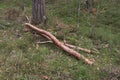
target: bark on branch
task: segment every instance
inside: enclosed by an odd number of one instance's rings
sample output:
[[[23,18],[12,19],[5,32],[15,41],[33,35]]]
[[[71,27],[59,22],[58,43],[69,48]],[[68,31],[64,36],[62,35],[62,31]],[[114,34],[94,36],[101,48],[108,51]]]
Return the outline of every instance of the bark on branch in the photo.
[[[60,42],[57,38],[50,33],[42,29],[40,29],[34,26],[29,23],[25,23],[25,26],[30,29],[34,31],[38,34],[44,36],[44,35],[50,39],[51,39],[52,42],[57,46],[63,50],[67,52],[71,55],[72,55],[78,59],[80,59],[80,58],[84,60],[85,62],[85,63],[89,64],[93,64],[94,63],[82,55],[70,48],[64,45],[64,43]]]
[[[64,45],[68,46],[68,47],[80,50],[86,52],[90,54],[92,54],[92,51],[88,49],[83,48],[75,46],[70,44],[64,43]]]

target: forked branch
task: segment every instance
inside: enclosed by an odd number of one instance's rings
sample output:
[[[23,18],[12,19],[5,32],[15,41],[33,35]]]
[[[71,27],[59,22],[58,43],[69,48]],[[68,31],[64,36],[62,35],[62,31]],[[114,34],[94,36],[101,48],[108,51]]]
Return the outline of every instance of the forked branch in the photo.
[[[48,37],[54,44],[63,50],[67,52],[71,55],[72,55],[78,59],[80,59],[80,58],[84,60],[85,62],[85,63],[89,64],[93,64],[94,63],[82,55],[75,51],[69,47],[65,46],[64,43],[61,42],[54,36],[49,32],[46,31],[42,29],[40,29],[34,26],[29,23],[25,23],[25,26],[30,29],[36,32],[37,34]]]

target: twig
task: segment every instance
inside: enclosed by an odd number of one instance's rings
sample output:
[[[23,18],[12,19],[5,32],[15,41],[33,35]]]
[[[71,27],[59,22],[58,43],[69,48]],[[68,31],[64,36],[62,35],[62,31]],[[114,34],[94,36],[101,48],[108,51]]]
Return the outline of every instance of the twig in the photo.
[[[72,45],[65,43],[63,44],[67,46],[68,46],[68,47],[80,50],[88,53],[91,54],[93,52],[91,50],[79,47]]]
[[[50,43],[54,43],[51,41],[43,41],[41,42],[36,42],[37,44],[41,44]]]
[[[31,21],[27,15],[25,16],[29,24]]]

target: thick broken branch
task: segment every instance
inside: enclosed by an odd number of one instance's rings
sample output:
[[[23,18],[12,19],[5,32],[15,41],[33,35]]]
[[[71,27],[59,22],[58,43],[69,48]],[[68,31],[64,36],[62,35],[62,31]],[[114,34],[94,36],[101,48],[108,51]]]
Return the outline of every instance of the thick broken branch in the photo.
[[[54,44],[63,50],[67,52],[71,55],[72,55],[78,59],[80,59],[80,58],[84,60],[87,64],[92,64],[94,63],[82,55],[72,49],[71,49],[68,47],[63,44],[65,43],[60,42],[57,38],[50,33],[44,30],[38,28],[34,26],[29,23],[25,23],[25,26],[34,31],[40,35],[44,36],[42,35],[44,35],[50,38],[51,40],[51,42],[52,40]]]

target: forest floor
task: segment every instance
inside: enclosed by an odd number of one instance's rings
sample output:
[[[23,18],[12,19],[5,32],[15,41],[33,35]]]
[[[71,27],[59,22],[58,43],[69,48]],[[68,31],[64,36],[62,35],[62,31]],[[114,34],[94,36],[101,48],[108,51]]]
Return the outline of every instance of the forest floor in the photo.
[[[25,16],[26,14],[29,18],[31,15],[31,5],[29,1],[25,0],[25,10],[21,11],[19,4],[21,0],[19,1],[14,1],[5,0],[4,2],[0,1],[0,80],[120,80],[120,8],[119,10],[120,5],[118,5],[120,2],[117,0],[108,0],[110,1],[104,0],[100,0],[99,3],[95,3],[94,7],[98,10],[96,11],[94,15],[93,13],[89,13],[85,10],[84,9],[84,4],[83,0],[80,1],[80,6],[81,10],[79,15],[78,10],[79,5],[77,1],[78,0],[63,0],[65,1],[58,0],[46,1],[46,9],[47,14],[46,14],[48,18],[47,25],[43,26],[44,25],[38,25],[36,26],[50,32],[57,37],[60,41],[64,41],[64,40],[68,43],[85,48],[93,50],[97,50],[97,53],[95,53],[91,55],[81,51],[77,51],[95,63],[92,65],[85,64],[83,60],[77,60],[73,57],[68,55],[68,54],[57,47],[53,44],[49,43],[43,44],[36,44],[36,42],[43,41],[45,40],[40,36],[36,36],[32,34],[29,32],[24,32],[24,25],[23,25],[26,21]]]

